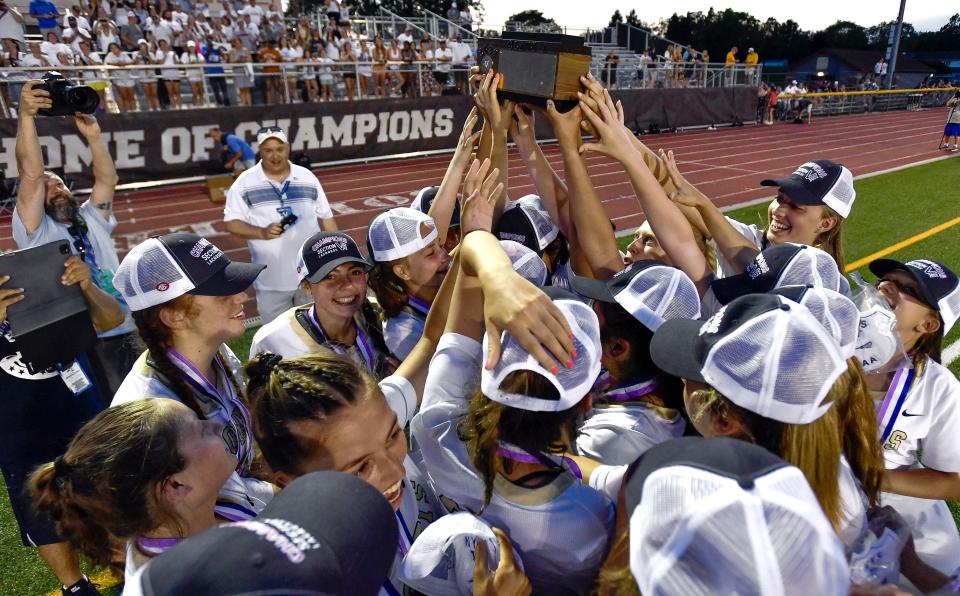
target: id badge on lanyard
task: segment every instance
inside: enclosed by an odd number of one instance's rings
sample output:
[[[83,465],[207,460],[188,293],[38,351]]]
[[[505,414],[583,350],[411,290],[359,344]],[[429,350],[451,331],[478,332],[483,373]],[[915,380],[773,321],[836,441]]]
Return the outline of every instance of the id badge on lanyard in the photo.
[[[271,186],[279,196],[281,206],[275,210],[280,215],[281,219],[285,218],[293,214],[291,207],[285,205],[286,200],[289,187],[289,181],[285,181],[282,187],[278,190],[271,182]]]
[[[69,367],[65,368],[58,367],[58,372],[61,378],[74,396],[79,395],[88,389],[92,387],[91,381],[77,361],[74,361]]]

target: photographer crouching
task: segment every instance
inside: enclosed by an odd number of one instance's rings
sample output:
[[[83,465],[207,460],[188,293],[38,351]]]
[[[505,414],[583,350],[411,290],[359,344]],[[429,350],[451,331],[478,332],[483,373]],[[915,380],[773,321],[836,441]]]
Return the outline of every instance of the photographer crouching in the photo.
[[[112,396],[139,355],[133,321],[127,308],[112,282],[119,260],[111,235],[117,224],[112,208],[114,192],[118,179],[115,167],[102,136],[98,121],[91,115],[100,101],[92,89],[72,84],[57,73],[47,73],[42,80],[28,81],[22,88],[15,151],[20,182],[16,207],[12,218],[13,238],[20,249],[60,240],[70,241],[73,252],[91,269],[93,281],[98,287],[118,300],[124,311],[124,323],[109,331],[99,333],[92,360],[94,369],[105,394]],[[94,184],[89,198],[80,205],[60,177],[44,169],[36,122],[37,114],[45,116],[72,115],[78,130],[87,142],[91,152]]]

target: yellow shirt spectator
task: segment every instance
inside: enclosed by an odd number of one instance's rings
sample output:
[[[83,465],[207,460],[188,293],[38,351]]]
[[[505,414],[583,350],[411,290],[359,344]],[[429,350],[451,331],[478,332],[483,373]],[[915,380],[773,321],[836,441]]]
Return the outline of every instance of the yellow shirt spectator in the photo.
[[[748,65],[757,65],[759,58],[758,53],[754,51],[749,51],[744,62]]]
[[[737,51],[737,47],[733,47],[726,55],[725,62],[725,66],[731,66],[737,63],[736,55]]]

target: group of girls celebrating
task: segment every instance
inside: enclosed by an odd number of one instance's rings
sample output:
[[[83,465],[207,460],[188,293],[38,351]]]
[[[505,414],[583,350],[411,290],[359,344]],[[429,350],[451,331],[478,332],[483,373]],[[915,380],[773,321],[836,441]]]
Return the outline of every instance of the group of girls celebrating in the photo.
[[[369,223],[365,252],[348,234],[322,231],[304,243],[297,258],[302,287],[313,299],[258,329],[244,366],[224,343],[243,334],[245,293],[261,267],[232,261],[206,239],[181,232],[147,240],[129,252],[113,281],[129,305],[146,349],[107,409],[81,429],[64,455],[35,472],[36,504],[92,562],[125,566],[127,576],[211,526],[252,519],[295,478],[323,470],[353,474],[380,491],[395,513],[399,541],[393,566],[379,592],[551,594],[885,593],[957,590],[960,538],[944,499],[960,498],[960,383],[939,361],[944,337],[960,315],[960,281],[945,264],[926,259],[873,261],[875,288],[897,349],[882,353],[862,344],[862,311],[843,273],[842,230],[856,197],[851,171],[827,159],[811,159],[788,176],[762,181],[776,190],[763,228],[728,219],[681,173],[673,152],[652,152],[623,125],[623,108],[593,77],[585,77],[578,105],[565,112],[497,100],[498,74],[476,75],[476,101],[441,184],[421,190],[412,205],[382,212]],[[586,166],[589,153],[605,154],[625,169],[647,221],[623,255]],[[537,194],[514,193],[507,185],[507,143],[513,140]],[[537,118],[547,118],[559,143],[563,172],[546,159],[533,132]]]

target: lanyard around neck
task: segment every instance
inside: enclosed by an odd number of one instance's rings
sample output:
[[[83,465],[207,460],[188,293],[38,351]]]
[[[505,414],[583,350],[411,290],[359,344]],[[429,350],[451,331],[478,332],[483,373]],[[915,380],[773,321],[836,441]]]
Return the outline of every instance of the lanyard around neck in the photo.
[[[355,344],[362,356],[370,372],[375,372],[376,360],[373,350],[361,327],[356,320],[352,320],[356,331],[356,337]],[[331,340],[322,327],[316,315],[316,306],[314,305],[307,311],[308,319],[317,333],[323,341],[324,345],[338,354],[348,356],[347,350],[344,347],[344,343]]]

